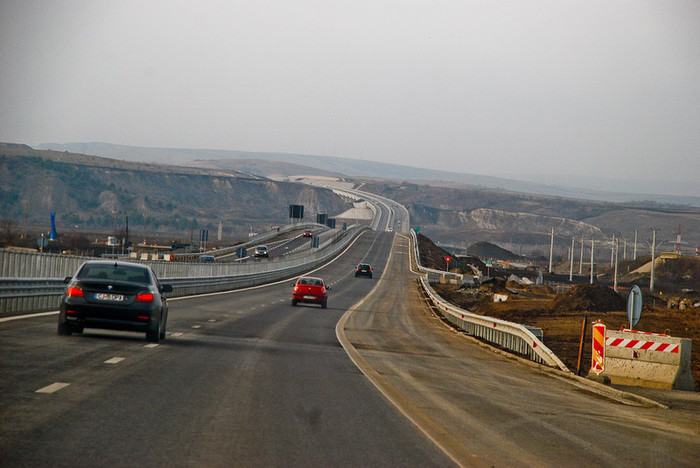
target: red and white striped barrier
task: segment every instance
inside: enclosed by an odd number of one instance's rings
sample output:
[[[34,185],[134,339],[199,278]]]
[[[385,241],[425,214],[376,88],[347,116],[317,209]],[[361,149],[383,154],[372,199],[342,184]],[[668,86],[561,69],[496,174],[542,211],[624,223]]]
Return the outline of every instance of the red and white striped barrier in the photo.
[[[611,338],[607,338],[605,344],[607,347],[616,347],[663,352],[670,353],[679,353],[680,348],[679,344],[662,343],[654,341],[648,341],[632,339]],[[658,335],[661,336],[668,336],[666,335]]]
[[[691,346],[691,339],[676,338],[663,334],[650,333],[624,329],[616,331],[603,328],[605,347],[602,354],[603,358],[601,363],[596,366],[595,357],[591,372],[609,378],[612,384],[658,388],[689,390],[694,392],[695,384],[690,366]]]

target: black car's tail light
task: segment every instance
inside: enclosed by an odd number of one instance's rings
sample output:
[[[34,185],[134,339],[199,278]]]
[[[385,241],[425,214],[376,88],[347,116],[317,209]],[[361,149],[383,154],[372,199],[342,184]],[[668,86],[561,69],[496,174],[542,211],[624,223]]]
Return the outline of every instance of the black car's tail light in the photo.
[[[140,293],[136,296],[135,301],[138,302],[153,302],[155,296],[151,293]]]
[[[68,287],[66,293],[68,297],[84,297],[84,295],[83,291],[80,287],[70,286],[72,287]]]

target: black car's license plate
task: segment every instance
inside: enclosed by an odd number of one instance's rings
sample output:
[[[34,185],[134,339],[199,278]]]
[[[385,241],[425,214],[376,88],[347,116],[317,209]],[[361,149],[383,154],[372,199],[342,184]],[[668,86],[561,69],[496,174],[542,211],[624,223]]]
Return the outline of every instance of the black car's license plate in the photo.
[[[104,301],[116,301],[114,302],[122,301],[124,300],[124,296],[120,294],[101,293],[97,293],[95,296],[96,301],[97,300]]]

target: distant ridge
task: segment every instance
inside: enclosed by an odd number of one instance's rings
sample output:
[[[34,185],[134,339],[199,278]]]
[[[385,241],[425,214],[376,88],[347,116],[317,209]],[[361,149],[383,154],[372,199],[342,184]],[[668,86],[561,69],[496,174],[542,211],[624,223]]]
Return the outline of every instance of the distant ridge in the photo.
[[[298,172],[307,168],[352,177],[362,177],[414,181],[437,181],[468,186],[503,189],[508,191],[528,193],[567,198],[614,202],[648,201],[700,207],[700,193],[696,196],[697,187],[687,184],[687,189],[692,195],[684,196],[655,193],[630,193],[630,189],[642,187],[667,187],[664,183],[654,184],[648,181],[629,181],[607,179],[604,186],[627,188],[626,192],[596,190],[575,186],[576,178],[562,178],[568,186],[556,185],[482,175],[460,173],[355,159],[314,155],[226,150],[137,147],[98,142],[84,143],[42,143],[36,148],[87,154],[117,159],[166,164],[186,164],[201,160],[229,160],[254,159],[278,162],[295,165]],[[580,178],[590,185],[591,177]],[[551,177],[541,176],[543,180],[552,181]],[[266,176],[271,175],[269,171],[258,175]],[[307,170],[306,174],[290,174],[295,175],[315,174]]]

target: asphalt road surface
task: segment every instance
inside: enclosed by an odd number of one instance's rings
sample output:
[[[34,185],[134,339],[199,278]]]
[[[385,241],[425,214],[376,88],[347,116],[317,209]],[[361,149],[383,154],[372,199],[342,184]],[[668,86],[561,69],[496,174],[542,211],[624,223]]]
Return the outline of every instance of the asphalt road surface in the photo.
[[[700,401],[694,393],[674,392],[669,409],[627,405],[546,371],[504,356],[444,326],[426,307],[409,268],[408,237],[368,231],[341,257],[313,274],[331,283],[328,310],[310,304],[290,307],[291,281],[244,291],[171,301],[167,341],[157,346],[149,345],[141,334],[88,330],[83,336],[57,337],[55,315],[0,323],[0,466],[456,466],[696,466],[700,453]],[[354,266],[361,261],[374,265],[374,279],[354,278]]]
[[[333,285],[327,310],[313,305],[291,306],[292,279],[281,284],[244,291],[176,301],[171,300],[167,341],[156,347],[149,347],[141,335],[89,329],[83,336],[56,337],[56,316],[1,323],[0,355],[0,466],[122,466],[126,465],[155,466],[429,466],[453,465],[450,459],[378,392],[348,358],[335,335],[336,324],[345,311],[367,294],[376,282],[354,276],[354,266],[361,261],[384,264],[393,236],[367,232],[342,257],[316,273]],[[60,388],[52,393],[36,393],[47,386],[49,391]]]

